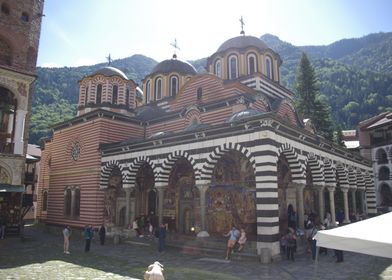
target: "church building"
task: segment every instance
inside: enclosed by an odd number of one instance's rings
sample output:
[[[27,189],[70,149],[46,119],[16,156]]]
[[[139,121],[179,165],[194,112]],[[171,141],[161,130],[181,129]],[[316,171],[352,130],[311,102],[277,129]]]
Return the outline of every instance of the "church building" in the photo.
[[[280,68],[282,61],[279,55],[258,38],[242,34],[227,40],[207,60],[207,73],[199,74],[192,65],[175,57],[161,62],[143,79],[143,96],[138,90],[136,84],[118,69],[108,66],[80,80],[78,112],[76,118],[55,125],[52,139],[46,141],[41,160],[40,194],[38,214],[41,221],[50,224],[82,227],[86,224],[97,226],[105,222],[109,229],[127,228],[137,216],[154,214],[160,223],[167,223],[170,232],[201,237],[221,236],[234,225],[244,228],[257,253],[266,248],[275,256],[280,253],[279,238],[288,228],[288,208],[293,208],[298,213],[298,226],[303,228],[305,214],[316,213],[322,218],[329,211],[334,222],[337,210],[344,210],[345,224],[350,222],[349,212],[375,213],[375,192],[373,187],[371,162],[357,154],[335,145],[318,135],[309,121],[304,123],[293,107],[293,93],[282,86]]]

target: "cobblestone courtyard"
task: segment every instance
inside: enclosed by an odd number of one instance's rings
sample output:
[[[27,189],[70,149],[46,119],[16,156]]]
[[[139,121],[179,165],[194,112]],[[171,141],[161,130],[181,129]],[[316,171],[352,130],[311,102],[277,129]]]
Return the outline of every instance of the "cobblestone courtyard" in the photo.
[[[226,261],[219,254],[211,255],[201,255],[192,250],[188,251],[169,247],[164,253],[158,253],[154,242],[144,244],[137,241],[125,244],[114,245],[110,239],[105,246],[99,246],[95,240],[89,253],[84,253],[82,240],[78,237],[71,239],[71,255],[65,255],[62,251],[62,235],[50,234],[34,227],[27,227],[26,232],[26,238],[23,242],[18,238],[10,238],[0,241],[0,279],[121,279],[142,279],[147,266],[158,259],[165,267],[165,276],[166,280],[177,279],[184,279],[188,280],[197,279],[335,279],[346,279],[381,280],[392,279],[392,260],[359,254],[345,253],[345,262],[336,264],[331,252],[328,256],[320,256],[320,261],[316,267],[308,255],[298,255],[295,262],[283,260],[269,265],[260,264],[256,259],[242,258],[235,254],[233,261]]]

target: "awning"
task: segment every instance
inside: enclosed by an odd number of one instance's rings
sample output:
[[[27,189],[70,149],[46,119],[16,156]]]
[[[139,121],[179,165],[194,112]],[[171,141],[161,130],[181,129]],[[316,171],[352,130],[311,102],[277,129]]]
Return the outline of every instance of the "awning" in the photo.
[[[23,192],[25,191],[25,187],[22,185],[14,185],[2,183],[0,183],[0,192]]]
[[[339,227],[334,229],[318,231],[314,238],[317,240],[317,246],[322,247],[347,251],[355,252],[377,256],[392,258],[392,241],[391,236],[392,212],[375,217]]]

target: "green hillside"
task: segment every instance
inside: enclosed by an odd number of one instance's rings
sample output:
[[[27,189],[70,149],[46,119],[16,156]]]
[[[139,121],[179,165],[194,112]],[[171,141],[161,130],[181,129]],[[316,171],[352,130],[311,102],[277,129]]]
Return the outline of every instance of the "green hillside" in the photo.
[[[295,46],[287,42],[281,41],[278,37],[268,34],[261,36],[262,40],[275,51],[279,53],[283,61],[281,69],[283,84],[291,90],[295,89],[295,81],[299,62],[302,52],[306,52],[314,67],[320,83],[321,92],[330,104],[334,122],[338,124],[344,129],[350,129],[355,128],[358,122],[385,111],[392,111],[392,33],[378,33],[355,39],[344,39],[325,46]],[[37,68],[38,77],[33,94],[33,112],[30,127],[30,143],[38,143],[40,138],[50,136],[50,125],[75,117],[79,90],[78,81],[83,77],[93,73],[107,64],[103,63],[91,66],[54,68]],[[130,57],[113,61],[111,65],[118,68],[140,85],[143,78],[150,72],[157,62],[150,58],[140,55],[134,55]],[[192,62],[199,73],[205,72],[206,57]]]

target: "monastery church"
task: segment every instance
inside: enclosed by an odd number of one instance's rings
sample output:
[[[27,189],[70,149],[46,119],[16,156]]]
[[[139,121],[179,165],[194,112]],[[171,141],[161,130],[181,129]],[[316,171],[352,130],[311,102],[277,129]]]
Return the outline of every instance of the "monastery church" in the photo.
[[[318,135],[310,121],[304,123],[293,107],[293,93],[282,86],[280,68],[282,61],[280,56],[259,39],[241,32],[240,36],[225,41],[207,60],[207,73],[199,74],[192,65],[174,56],[157,64],[150,74],[143,79],[142,93],[134,82],[121,71],[109,65],[80,80],[78,109],[77,116],[70,120],[55,125],[52,138],[46,141],[41,160],[41,166],[38,213],[40,221],[52,225],[68,225],[81,228],[88,224],[95,226],[105,223],[109,231],[125,229],[137,216],[154,215],[159,223],[167,223],[170,232],[182,235],[192,235],[196,238],[207,238],[228,232],[232,225],[244,228],[258,254],[266,247],[274,257],[280,253],[279,238],[288,228],[288,208],[293,206],[298,216],[298,225],[303,228],[305,214],[316,213],[322,217],[329,211],[334,222],[336,210],[344,210],[345,222],[349,222],[349,211],[376,214],[375,194],[371,163],[357,154],[337,146]]]

